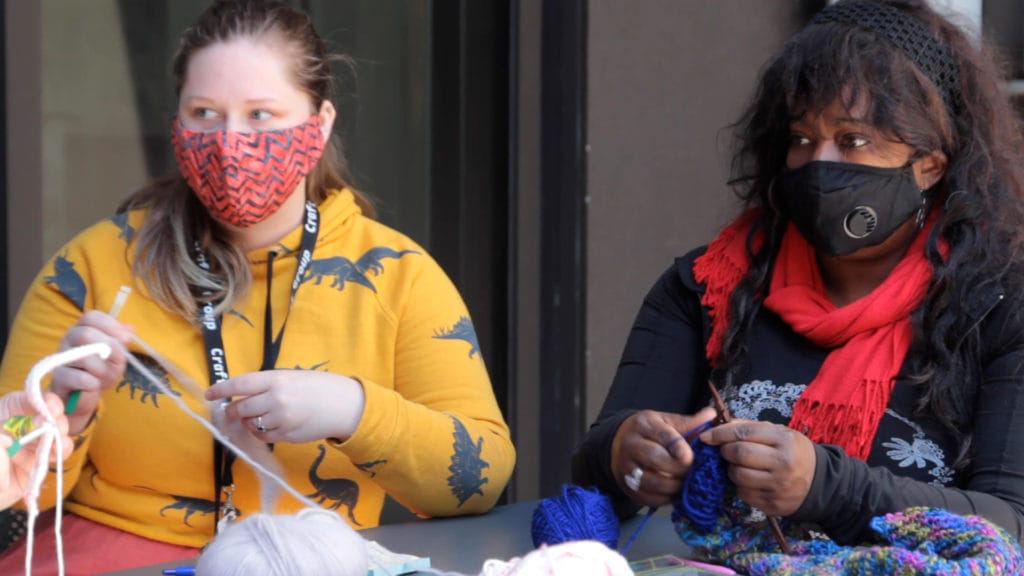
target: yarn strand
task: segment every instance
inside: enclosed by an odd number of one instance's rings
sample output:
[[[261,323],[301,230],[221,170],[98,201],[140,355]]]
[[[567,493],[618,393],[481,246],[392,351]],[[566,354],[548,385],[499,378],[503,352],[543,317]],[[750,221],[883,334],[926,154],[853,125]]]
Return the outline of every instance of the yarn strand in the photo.
[[[625,555],[626,553],[633,544],[650,519],[658,508],[653,506],[650,506],[647,513],[641,520],[637,527],[619,551],[621,554]]]
[[[43,395],[41,383],[43,377],[57,367],[79,360],[92,355],[97,355],[104,359],[108,358],[112,352],[111,347],[105,343],[94,343],[73,348],[44,357],[31,368],[26,378],[25,389],[31,405],[43,420],[41,424],[42,436],[36,449],[36,460],[29,477],[23,499],[27,508],[27,545],[25,559],[25,575],[31,576],[33,556],[35,523],[39,514],[38,499],[42,485],[48,473],[50,452],[55,450],[57,462],[55,469],[56,496],[55,515],[55,535],[58,566],[58,575],[63,576],[65,570],[63,552],[62,531],[63,495],[63,442],[56,441],[61,433],[54,417],[49,413]]]
[[[222,433],[212,424],[189,407],[182,398],[175,394],[140,361],[132,354],[126,350],[124,350],[129,363],[135,368],[151,383],[178,405],[185,412],[205,428],[220,442],[235,453],[264,477],[276,483],[283,489],[306,506],[317,508],[317,504],[293,488],[285,481],[232,442],[226,435]],[[171,370],[161,364],[161,366],[171,374]]]

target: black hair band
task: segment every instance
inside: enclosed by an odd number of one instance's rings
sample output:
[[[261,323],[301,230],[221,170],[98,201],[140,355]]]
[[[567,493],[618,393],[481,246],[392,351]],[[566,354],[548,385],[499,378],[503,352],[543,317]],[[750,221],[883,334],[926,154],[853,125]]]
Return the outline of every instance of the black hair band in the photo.
[[[922,22],[893,6],[874,1],[845,0],[829,5],[816,15],[811,24],[837,22],[852,25],[876,33],[904,52],[935,85],[948,109],[954,115],[961,110],[962,99],[957,65],[948,46],[940,41],[927,30]]]

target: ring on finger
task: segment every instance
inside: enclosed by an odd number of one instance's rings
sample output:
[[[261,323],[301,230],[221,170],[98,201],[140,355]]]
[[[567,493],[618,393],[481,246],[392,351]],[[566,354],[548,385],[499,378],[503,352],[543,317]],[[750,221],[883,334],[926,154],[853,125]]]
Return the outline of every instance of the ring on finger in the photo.
[[[255,426],[256,430],[262,433],[267,432],[268,429],[266,427],[263,423],[262,419],[262,415],[258,415],[255,420]]]
[[[644,471],[641,467],[637,466],[632,472],[624,476],[624,482],[629,489],[634,492],[639,492],[644,472]]]

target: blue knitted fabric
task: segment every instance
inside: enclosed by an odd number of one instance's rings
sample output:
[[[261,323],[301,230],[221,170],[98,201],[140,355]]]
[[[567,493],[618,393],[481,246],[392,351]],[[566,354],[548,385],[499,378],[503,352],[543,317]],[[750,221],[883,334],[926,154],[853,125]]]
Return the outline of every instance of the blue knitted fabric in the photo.
[[[672,522],[678,522],[685,517],[692,525],[703,532],[708,532],[714,529],[723,513],[722,504],[726,489],[731,486],[726,473],[726,467],[720,456],[719,447],[705,444],[698,439],[693,442],[694,461],[685,479],[680,497],[673,504]]]

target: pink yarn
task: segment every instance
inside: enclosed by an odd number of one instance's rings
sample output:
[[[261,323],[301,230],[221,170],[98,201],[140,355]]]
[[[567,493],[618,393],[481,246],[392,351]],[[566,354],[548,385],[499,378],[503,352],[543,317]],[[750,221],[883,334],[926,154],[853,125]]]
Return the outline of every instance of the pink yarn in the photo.
[[[568,576],[585,574],[589,576],[630,576],[634,574],[625,558],[602,543],[592,540],[579,540],[537,548],[521,558],[513,558],[507,562],[499,560],[487,560],[478,576]]]

